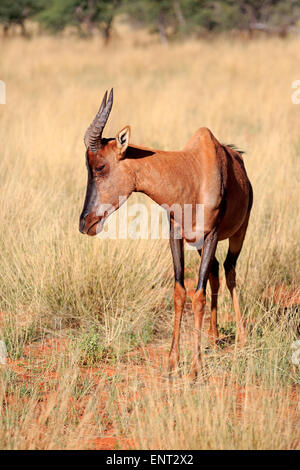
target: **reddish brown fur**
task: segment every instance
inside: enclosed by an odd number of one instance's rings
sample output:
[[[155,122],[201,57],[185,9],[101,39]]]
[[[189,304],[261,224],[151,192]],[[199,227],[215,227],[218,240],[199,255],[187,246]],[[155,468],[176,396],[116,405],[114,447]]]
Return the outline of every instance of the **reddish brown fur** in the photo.
[[[145,147],[133,145],[128,146],[130,127],[123,129],[116,138],[108,141],[95,153],[88,150],[88,162],[96,184],[99,204],[111,203],[116,210],[119,206],[118,195],[128,198],[133,191],[138,191],[146,194],[160,205],[165,204],[169,205],[178,204],[183,208],[185,204],[192,204],[194,210],[197,204],[204,204],[204,234],[205,238],[203,259],[208,256],[207,261],[201,260],[198,288],[193,299],[193,308],[195,320],[194,339],[194,352],[192,370],[192,376],[196,377],[199,370],[201,360],[199,339],[206,301],[205,286],[208,275],[212,291],[212,301],[210,333],[211,342],[218,338],[217,321],[217,295],[219,286],[218,275],[210,274],[211,264],[217,246],[212,234],[216,233],[217,241],[229,238],[229,252],[225,263],[227,284],[231,294],[236,315],[239,339],[244,343],[246,336],[237,297],[235,283],[235,264],[244,240],[252,203],[252,189],[246,173],[241,155],[231,148],[218,142],[209,129],[201,128],[197,131],[181,151],[172,152],[156,150]],[[179,333],[181,316],[185,299],[185,288],[176,282],[174,293],[175,319],[174,330],[170,355],[170,369],[177,368],[179,359]],[[91,210],[86,217],[86,223],[82,231],[94,236],[97,231],[97,224],[102,217],[96,216],[96,210]],[[183,238],[190,243],[196,240],[187,230],[183,221],[181,227]],[[103,164],[107,165],[100,176],[96,174],[95,169]],[[126,135],[127,143],[122,143],[121,132]],[[193,229],[195,229],[195,211],[193,211]],[[179,223],[172,214],[174,225]],[[212,246],[210,252],[208,246]]]

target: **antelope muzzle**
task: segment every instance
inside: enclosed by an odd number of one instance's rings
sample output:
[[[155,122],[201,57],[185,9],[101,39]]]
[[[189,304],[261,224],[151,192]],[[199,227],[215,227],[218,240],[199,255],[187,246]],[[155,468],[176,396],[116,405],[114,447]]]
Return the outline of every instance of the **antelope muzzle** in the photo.
[[[87,234],[88,235],[93,236],[97,234],[97,227],[102,218],[101,216],[96,216],[95,213],[90,213],[86,215],[83,212],[80,217],[79,227],[79,231],[83,234]]]

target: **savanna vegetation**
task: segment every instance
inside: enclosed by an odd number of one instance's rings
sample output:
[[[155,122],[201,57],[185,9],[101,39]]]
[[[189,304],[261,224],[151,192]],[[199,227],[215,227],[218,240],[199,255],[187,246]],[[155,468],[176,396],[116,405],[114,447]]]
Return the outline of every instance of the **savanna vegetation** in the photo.
[[[201,36],[222,31],[233,31],[246,32],[251,36],[256,31],[262,31],[267,34],[275,34],[283,37],[292,32],[299,32],[300,4],[299,0],[242,0],[236,1],[230,0],[81,0],[13,0],[2,0],[0,6],[0,22],[3,26],[4,35],[8,35],[11,29],[15,34],[17,26],[24,37],[31,34],[27,27],[28,20],[33,20],[39,24],[38,33],[41,34],[46,30],[56,33],[69,29],[80,36],[90,36],[101,32],[107,45],[113,34],[115,21],[120,15],[134,29],[138,27],[146,27],[150,32],[159,34],[161,42],[166,43],[170,40],[179,39],[190,36]]]
[[[6,342],[8,353],[7,363],[0,366],[0,448],[5,449],[140,448],[149,449],[299,449],[299,365],[292,363],[292,343],[298,338],[299,310],[299,158],[300,148],[299,121],[300,105],[291,104],[292,82],[299,78],[297,64],[299,38],[260,38],[250,41],[223,36],[199,41],[192,39],[164,47],[143,31],[135,31],[121,22],[118,36],[106,48],[98,35],[89,40],[65,36],[1,39],[0,77],[6,84],[6,105],[0,105],[1,178],[0,273],[0,339]],[[166,377],[166,360],[173,323],[172,293],[173,279],[171,254],[166,240],[105,240],[83,237],[78,230],[78,221],[83,202],[86,180],[83,135],[94,115],[104,91],[114,85],[115,103],[104,135],[111,137],[126,124],[132,125],[132,142],[165,149],[180,149],[198,127],[208,126],[221,142],[234,143],[245,150],[245,164],[254,189],[254,205],[246,239],[237,270],[240,299],[249,334],[247,346],[239,350],[234,344],[235,327],[230,299],[222,280],[218,320],[222,341],[216,350],[206,350],[206,325],[203,334],[204,377],[192,387],[186,377],[191,355],[193,320],[189,301],[185,309],[182,340],[182,378],[171,382]],[[186,251],[187,285],[190,296],[195,286],[199,260],[196,252]],[[228,242],[221,242],[216,256],[223,263]],[[145,200],[142,195],[134,195],[129,201]]]

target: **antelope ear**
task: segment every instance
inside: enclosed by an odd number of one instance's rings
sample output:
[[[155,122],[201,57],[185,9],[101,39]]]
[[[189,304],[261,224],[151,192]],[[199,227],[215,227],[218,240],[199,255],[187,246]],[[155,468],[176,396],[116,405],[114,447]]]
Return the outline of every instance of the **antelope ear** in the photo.
[[[120,157],[120,159],[123,158],[125,152],[127,148],[129,143],[130,133],[130,126],[126,126],[116,135],[116,139],[117,147],[119,151]]]

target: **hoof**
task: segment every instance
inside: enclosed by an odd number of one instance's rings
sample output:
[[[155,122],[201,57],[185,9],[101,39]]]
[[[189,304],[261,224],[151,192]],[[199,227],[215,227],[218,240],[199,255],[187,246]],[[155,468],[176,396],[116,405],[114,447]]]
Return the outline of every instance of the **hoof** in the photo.
[[[208,333],[209,344],[211,348],[215,347],[217,345],[219,338],[218,330],[214,332],[209,330]]]
[[[237,334],[236,341],[236,345],[240,348],[244,347],[246,345],[247,341],[247,335],[246,331],[242,331],[244,332],[238,332]]]
[[[181,370],[179,366],[180,365],[175,365],[177,366],[169,366],[168,371],[168,377],[171,381],[172,380],[177,377],[181,377]]]
[[[189,378],[190,386],[193,387],[197,386],[201,387],[205,385],[207,381],[207,379],[203,373],[202,370],[201,372],[196,374],[196,375],[191,373],[189,376]]]

